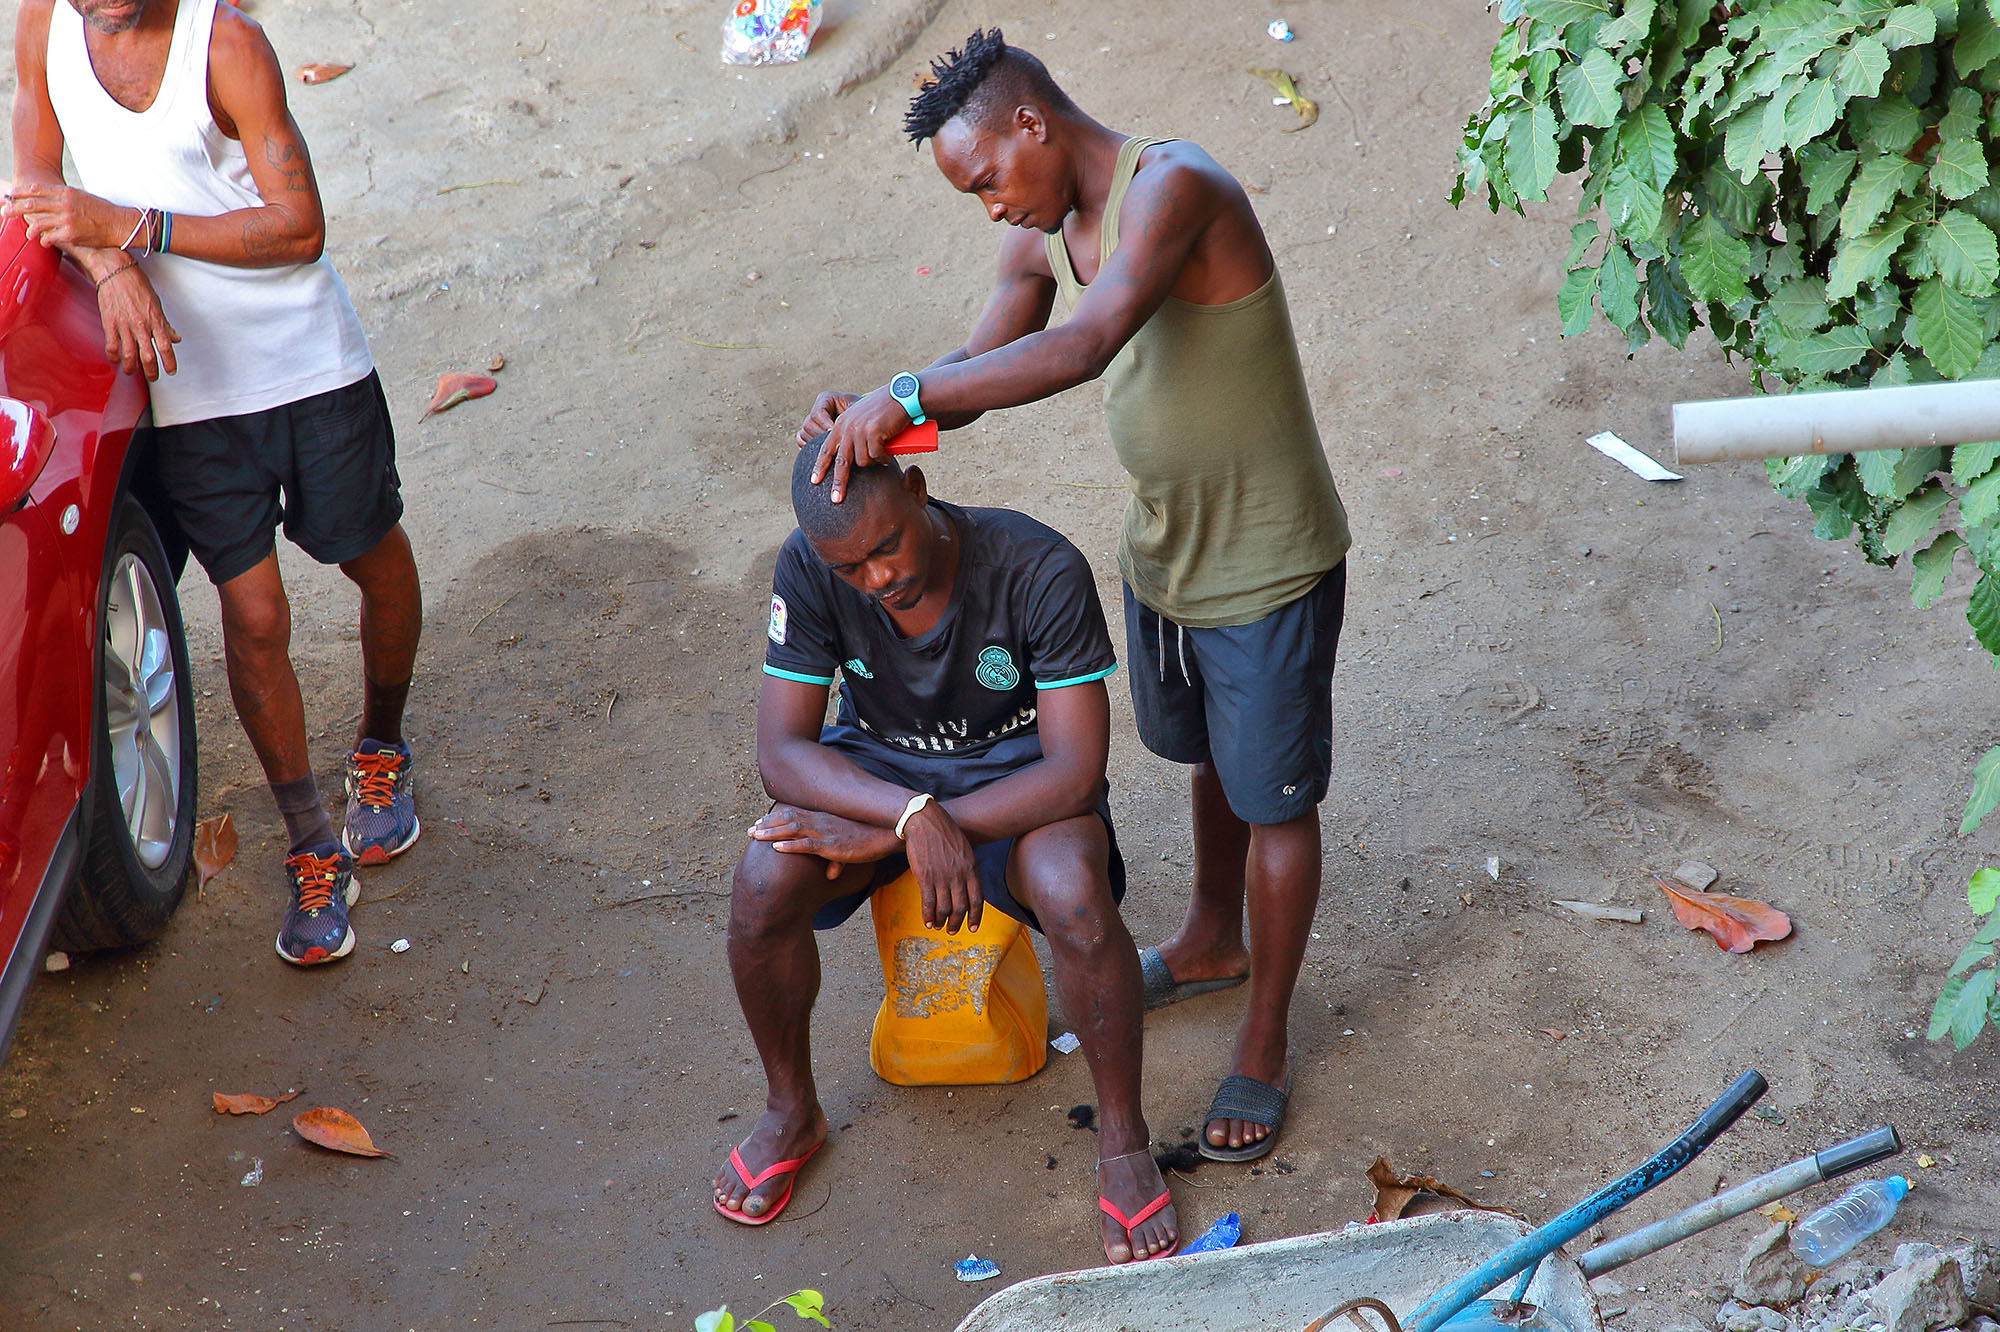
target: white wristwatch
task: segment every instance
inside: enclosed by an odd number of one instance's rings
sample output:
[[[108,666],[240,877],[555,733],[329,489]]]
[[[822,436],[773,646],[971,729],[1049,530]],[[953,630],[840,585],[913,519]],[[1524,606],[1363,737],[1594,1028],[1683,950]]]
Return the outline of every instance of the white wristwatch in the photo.
[[[912,816],[928,804],[933,803],[934,797],[928,793],[919,793],[910,799],[894,826],[894,831],[899,840],[906,840],[905,829]]]

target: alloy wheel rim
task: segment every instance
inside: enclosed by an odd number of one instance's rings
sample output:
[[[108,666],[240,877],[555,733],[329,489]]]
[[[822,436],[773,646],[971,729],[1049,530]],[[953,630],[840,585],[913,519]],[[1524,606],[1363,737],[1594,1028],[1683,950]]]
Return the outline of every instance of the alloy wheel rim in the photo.
[[[116,562],[107,596],[104,628],[103,679],[106,723],[114,777],[126,825],[137,859],[149,870],[161,869],[173,851],[179,807],[181,743],[177,671],[162,601],[151,574],[137,554],[126,553]]]

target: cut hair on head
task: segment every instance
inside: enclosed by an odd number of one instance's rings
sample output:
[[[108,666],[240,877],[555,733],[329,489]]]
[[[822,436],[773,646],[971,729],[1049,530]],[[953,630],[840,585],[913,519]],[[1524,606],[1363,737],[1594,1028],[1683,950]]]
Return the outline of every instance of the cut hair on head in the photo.
[[[1000,28],[975,30],[963,47],[931,61],[932,76],[913,99],[904,117],[904,129],[913,144],[935,136],[946,123],[961,116],[973,125],[984,125],[996,114],[1006,115],[1023,102],[1039,102],[1049,111],[1075,110],[1073,102],[1052,78],[1043,63],[1029,52],[1006,44]]]
[[[868,467],[856,466],[850,471],[841,504],[832,501],[832,468],[817,486],[812,481],[813,468],[829,432],[822,432],[797,451],[792,476],[792,502],[797,522],[809,541],[837,539],[846,535],[877,495],[903,490],[903,466],[893,458]]]

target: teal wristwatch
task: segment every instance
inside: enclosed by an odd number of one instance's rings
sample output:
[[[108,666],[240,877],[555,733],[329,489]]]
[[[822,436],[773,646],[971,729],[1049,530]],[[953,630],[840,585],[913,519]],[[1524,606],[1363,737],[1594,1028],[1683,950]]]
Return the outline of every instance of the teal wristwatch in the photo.
[[[919,381],[916,375],[910,372],[901,372],[892,379],[889,386],[890,393],[904,408],[909,415],[912,425],[921,425],[927,419],[919,400]]]

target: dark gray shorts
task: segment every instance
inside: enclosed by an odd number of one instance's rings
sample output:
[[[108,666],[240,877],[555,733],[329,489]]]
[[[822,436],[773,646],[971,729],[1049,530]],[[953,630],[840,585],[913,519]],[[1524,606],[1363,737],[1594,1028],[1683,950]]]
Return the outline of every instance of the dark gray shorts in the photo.
[[[1175,763],[1213,763],[1233,813],[1249,824],[1278,824],[1303,816],[1326,798],[1331,770],[1331,680],[1345,603],[1346,573],[1344,560],[1301,597],[1249,625],[1185,629],[1140,604],[1128,584],[1124,590],[1128,676],[1139,734],[1147,749]]]
[[[250,570],[270,553],[281,520],[287,537],[321,564],[341,563],[368,553],[395,525],[403,514],[392,424],[378,375],[373,371],[355,383],[268,410],[156,428],[154,437],[159,478],[191,550],[213,582],[222,584]]]
[[[968,757],[919,754],[886,745],[856,727],[837,722],[822,729],[821,743],[841,753],[876,778],[932,793],[938,799],[954,799],[1041,758],[1038,736],[1014,737],[1000,741],[981,755]],[[1013,897],[1006,883],[1006,867],[1015,838],[975,845],[974,854],[985,903],[1039,932],[1043,931],[1034,912]],[[813,916],[816,930],[833,929],[846,921],[876,889],[894,881],[908,868],[907,856],[898,854],[879,861],[865,889],[825,902]],[[1097,811],[1104,824],[1109,844],[1108,871],[1114,904],[1122,902],[1126,888],[1126,871],[1106,800],[1100,799]]]

